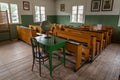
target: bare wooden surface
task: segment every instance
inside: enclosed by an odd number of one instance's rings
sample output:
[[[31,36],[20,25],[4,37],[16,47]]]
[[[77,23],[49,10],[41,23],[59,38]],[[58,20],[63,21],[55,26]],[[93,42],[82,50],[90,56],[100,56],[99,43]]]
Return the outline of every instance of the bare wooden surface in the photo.
[[[107,46],[102,52],[100,56],[98,56],[96,60],[92,63],[85,64],[81,69],[76,72],[73,72],[72,67],[73,69],[74,64],[71,63],[67,61],[66,63],[66,67],[65,67],[62,65],[54,70],[53,73],[53,78],[50,77],[48,69],[43,66],[42,67],[42,77],[39,77],[39,75],[37,67],[36,66],[33,72],[31,71],[32,59],[32,55],[31,46],[23,42],[19,41],[6,41],[4,42],[0,42],[0,80],[118,80],[120,73],[120,44],[113,44],[113,43]],[[53,59],[53,63],[56,64],[57,62],[57,61]]]

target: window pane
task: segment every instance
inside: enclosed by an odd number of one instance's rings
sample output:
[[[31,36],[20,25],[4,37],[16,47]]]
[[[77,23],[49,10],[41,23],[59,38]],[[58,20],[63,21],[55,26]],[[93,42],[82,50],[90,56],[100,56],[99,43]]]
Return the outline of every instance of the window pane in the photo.
[[[78,6],[78,14],[83,14],[83,8],[85,7],[81,6]]]
[[[78,10],[78,14],[83,14],[83,10]]]
[[[35,21],[38,22],[40,22],[40,18],[39,17],[35,17]]]
[[[41,21],[45,21],[45,17],[42,17]]]
[[[45,14],[45,11],[41,11],[41,14]]]
[[[44,21],[45,19],[45,15],[41,15],[41,21]]]
[[[11,15],[12,23],[18,23],[19,21],[18,13],[18,9],[17,4],[10,4]]]
[[[35,21],[38,22],[40,21],[40,16],[39,15],[35,15]]]
[[[43,6],[41,6],[41,21],[44,21],[45,19],[45,7]]]
[[[81,15],[78,15],[78,22],[83,22],[83,14],[79,14]]]
[[[77,18],[77,15],[72,15],[72,22],[76,22]]]
[[[39,11],[39,6],[35,6],[35,11]]]
[[[72,11],[72,14],[77,14],[77,11]]]
[[[83,22],[83,14],[84,6],[78,6],[78,20],[76,21],[80,22]]]
[[[0,3],[0,10],[2,11],[6,11],[7,9],[8,15],[8,19],[10,24],[10,19],[9,8],[7,3]]]
[[[77,11],[77,6],[73,6],[72,8],[72,12],[73,10]]]
[[[44,11],[45,11],[45,7],[41,6],[41,10]]]
[[[72,22],[76,22],[77,20],[77,6],[73,6],[72,9]]]
[[[35,6],[35,14],[40,15],[40,12],[39,9],[40,11],[39,6]]]
[[[0,3],[0,7],[2,11],[4,11],[8,10],[8,4],[6,3]]]
[[[40,20],[40,10],[39,6],[35,6],[35,17],[34,18],[35,22],[39,22]]]
[[[82,9],[83,11],[83,6],[78,6],[78,9]]]

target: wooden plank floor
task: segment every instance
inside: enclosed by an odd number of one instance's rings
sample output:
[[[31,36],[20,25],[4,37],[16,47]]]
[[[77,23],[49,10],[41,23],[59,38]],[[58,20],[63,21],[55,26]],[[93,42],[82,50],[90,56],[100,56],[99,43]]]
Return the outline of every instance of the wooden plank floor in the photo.
[[[34,71],[33,72],[31,71],[32,59],[32,55],[31,46],[23,42],[19,41],[3,41],[5,42],[0,42],[0,80],[119,80],[118,78],[120,74],[120,44],[113,44],[113,43],[107,46],[103,51],[99,57],[92,63],[85,64],[79,71],[75,72],[73,72],[72,67],[73,69],[73,64],[68,62],[66,62],[66,67],[65,67],[62,65],[57,68],[53,71],[53,78],[50,77],[48,69],[46,69],[43,65],[42,68],[42,77],[39,77],[38,70],[38,68],[36,67],[34,67]],[[56,63],[56,60],[53,60],[53,63]]]

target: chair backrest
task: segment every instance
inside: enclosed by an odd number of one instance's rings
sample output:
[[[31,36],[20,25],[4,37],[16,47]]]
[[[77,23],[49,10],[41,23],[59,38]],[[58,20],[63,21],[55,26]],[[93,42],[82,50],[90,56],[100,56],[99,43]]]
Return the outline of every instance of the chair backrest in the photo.
[[[32,49],[33,57],[35,57],[35,54],[38,53],[39,53],[39,58],[41,56],[40,51],[39,45],[36,39],[32,37],[31,39]]]

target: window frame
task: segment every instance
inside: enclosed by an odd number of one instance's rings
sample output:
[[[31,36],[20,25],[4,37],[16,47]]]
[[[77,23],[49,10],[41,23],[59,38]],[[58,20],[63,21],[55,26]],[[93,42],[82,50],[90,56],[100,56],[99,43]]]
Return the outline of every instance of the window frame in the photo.
[[[21,23],[19,12],[18,4],[16,3],[12,3],[4,2],[0,2],[0,3],[4,3],[8,5],[8,8],[7,13],[9,10],[8,17],[8,21],[10,18],[9,24],[19,24]],[[12,14],[11,10],[11,6],[9,5],[13,4],[17,5],[17,12],[18,18],[18,22],[13,23],[15,22],[12,21],[12,15],[10,14]],[[0,5],[0,7],[1,7],[1,6]]]
[[[41,6],[35,5],[34,8],[34,21],[35,23],[40,22],[42,22],[41,15],[42,15],[41,12],[41,7],[44,7],[45,8],[44,12],[45,10],[45,15],[44,13],[45,17],[45,21],[46,19],[46,7],[42,5]],[[36,18],[35,15],[35,6],[39,7],[39,11],[40,21],[36,21],[35,18]]]
[[[85,6],[83,5],[72,5],[71,9],[70,22],[71,23],[82,23],[82,25],[85,21]],[[83,17],[82,22],[78,22],[78,17],[79,13],[78,15],[79,7],[79,6],[83,6]],[[73,7],[73,6],[77,6],[77,15],[76,22],[74,22],[72,21],[73,9],[72,11]]]

